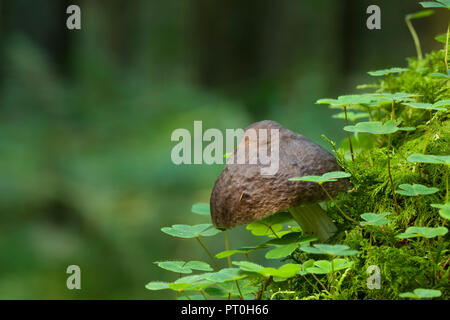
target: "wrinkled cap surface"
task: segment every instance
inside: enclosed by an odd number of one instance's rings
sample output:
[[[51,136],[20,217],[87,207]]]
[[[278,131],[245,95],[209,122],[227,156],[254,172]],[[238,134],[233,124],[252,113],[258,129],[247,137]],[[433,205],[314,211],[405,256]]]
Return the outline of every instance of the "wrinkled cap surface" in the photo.
[[[293,132],[273,121],[265,120],[253,124],[246,128],[244,136],[251,129],[256,129],[257,137],[250,135],[242,140],[232,155],[234,162],[228,161],[215,183],[210,200],[212,222],[216,227],[229,229],[237,225],[249,223],[266,217],[277,212],[282,211],[301,204],[312,203],[327,199],[326,195],[318,184],[304,181],[289,181],[289,178],[311,175],[321,175],[328,172],[342,170],[338,165],[334,156],[320,146],[301,135]],[[261,169],[269,167],[267,162],[259,161],[258,148],[251,148],[259,145],[258,141],[266,145],[270,157],[271,145],[276,146],[276,141],[272,142],[270,129],[279,129],[279,169],[274,175],[261,175]],[[346,179],[340,179],[335,182],[329,182],[322,184],[330,194],[334,195],[348,188],[350,182]],[[237,163],[237,152],[245,147],[245,163]],[[260,141],[260,129],[267,129],[267,138],[263,135]],[[253,164],[248,160],[257,158],[257,162]]]

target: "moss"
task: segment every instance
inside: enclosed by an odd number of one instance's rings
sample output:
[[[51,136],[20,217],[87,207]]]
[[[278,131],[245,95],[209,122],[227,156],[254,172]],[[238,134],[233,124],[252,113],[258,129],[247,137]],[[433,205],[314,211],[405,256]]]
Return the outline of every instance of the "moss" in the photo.
[[[382,136],[369,136],[372,143],[358,149],[354,161],[350,161],[343,144],[337,151],[337,155],[345,170],[352,174],[353,189],[346,193],[339,195],[336,199],[341,207],[354,219],[361,220],[360,215],[366,212],[391,212],[389,218],[392,222],[382,228],[374,227],[370,230],[344,220],[332,203],[328,203],[328,212],[341,230],[333,239],[335,243],[343,243],[362,252],[351,259],[355,264],[342,282],[338,294],[339,299],[398,299],[400,293],[420,288],[433,288],[442,290],[442,299],[448,299],[450,293],[448,284],[449,276],[448,258],[449,239],[448,235],[427,240],[419,238],[406,240],[400,240],[394,236],[410,226],[420,226],[437,227],[444,224],[436,208],[430,207],[430,203],[445,203],[446,185],[450,169],[443,165],[429,164],[416,165],[407,161],[407,157],[413,153],[422,153],[442,155],[450,155],[450,122],[447,111],[428,111],[395,104],[396,118],[402,120],[402,126],[415,126],[416,131],[392,133],[391,171],[394,185],[419,183],[427,186],[439,188],[439,192],[428,196],[408,197],[397,194],[399,212],[397,216],[387,168],[387,138]],[[391,75],[370,88],[376,87],[379,91],[419,93],[419,101],[430,103],[445,99],[450,99],[450,81],[429,76],[434,72],[444,73],[444,54],[442,50],[429,53],[422,61],[412,58],[408,59],[409,70],[395,76]],[[312,287],[301,276],[289,282],[285,290],[295,291],[295,296],[302,298],[319,298]],[[366,283],[368,276],[366,272],[369,265],[378,265],[381,272],[381,289],[368,290]],[[391,105],[385,105],[384,109],[382,122],[388,120],[391,112]],[[293,258],[300,263],[314,257],[298,253]],[[373,236],[373,243],[369,244],[371,232]],[[374,111],[373,117],[379,114]]]

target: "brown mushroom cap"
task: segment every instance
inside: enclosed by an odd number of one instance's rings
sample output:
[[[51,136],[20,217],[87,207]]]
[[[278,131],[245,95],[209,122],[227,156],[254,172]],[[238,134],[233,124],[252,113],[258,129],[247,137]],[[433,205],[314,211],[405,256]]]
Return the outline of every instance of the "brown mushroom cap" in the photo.
[[[246,164],[227,163],[215,183],[210,200],[212,222],[216,227],[229,229],[237,225],[249,223],[301,204],[313,203],[327,199],[326,195],[318,184],[309,182],[297,181],[289,181],[289,178],[310,175],[321,175],[328,172],[342,170],[338,165],[334,156],[320,146],[301,135],[290,131],[274,121],[266,120],[249,125],[245,130],[254,129],[267,129],[267,149],[270,153],[271,138],[270,129],[279,129],[279,168],[277,173],[273,175],[261,175],[261,168],[268,167],[258,162],[258,164],[249,164],[248,159],[259,155],[249,153],[252,149],[248,145],[257,142],[249,139],[243,139],[233,154],[235,158],[240,148],[246,148]],[[329,193],[333,195],[348,188],[348,179],[340,179],[335,182],[328,182],[323,185]]]

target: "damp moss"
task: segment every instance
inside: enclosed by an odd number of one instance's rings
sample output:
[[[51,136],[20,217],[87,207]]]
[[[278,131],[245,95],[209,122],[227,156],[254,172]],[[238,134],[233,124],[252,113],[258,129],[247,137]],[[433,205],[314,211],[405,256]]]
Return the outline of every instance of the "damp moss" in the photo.
[[[340,284],[337,299],[399,299],[399,294],[419,288],[430,288],[442,290],[441,299],[449,299],[449,235],[429,239],[417,238],[405,240],[394,237],[410,226],[438,227],[444,224],[436,208],[429,206],[433,203],[444,203],[446,199],[446,185],[450,169],[444,165],[428,164],[414,164],[407,161],[408,156],[414,153],[450,155],[450,122],[448,111],[432,111],[416,109],[400,104],[395,104],[395,117],[402,121],[401,125],[415,127],[414,131],[403,131],[392,134],[391,171],[394,185],[419,183],[431,187],[439,188],[439,192],[425,196],[410,197],[397,194],[399,213],[397,216],[387,168],[387,136],[366,136],[367,143],[357,149],[354,161],[350,160],[348,147],[344,143],[335,152],[345,171],[352,174],[351,180],[353,187],[349,192],[339,195],[336,199],[341,207],[354,219],[361,220],[360,215],[367,212],[381,213],[390,212],[390,223],[380,228],[365,228],[344,220],[333,203],[327,203],[327,211],[339,227],[340,232],[333,238],[333,242],[360,249],[361,254],[350,258],[354,264]],[[405,92],[419,95],[417,101],[428,103],[450,99],[450,80],[430,76],[436,72],[445,73],[444,61],[444,52],[442,50],[429,53],[420,61],[413,58],[408,59],[408,71],[394,75],[390,75],[374,84],[365,87],[375,88],[379,92]],[[290,293],[278,297],[288,299],[322,299],[313,287],[300,276],[287,282],[282,289]],[[367,289],[367,268],[372,265],[380,267],[381,285],[379,289]],[[382,115],[381,121],[390,120],[392,104],[385,104],[378,110],[373,110],[373,117]],[[292,256],[299,264],[310,258],[304,253],[298,252]],[[271,286],[272,293],[281,290],[280,284]],[[321,279],[326,283],[327,277]],[[373,238],[370,244],[371,231]]]

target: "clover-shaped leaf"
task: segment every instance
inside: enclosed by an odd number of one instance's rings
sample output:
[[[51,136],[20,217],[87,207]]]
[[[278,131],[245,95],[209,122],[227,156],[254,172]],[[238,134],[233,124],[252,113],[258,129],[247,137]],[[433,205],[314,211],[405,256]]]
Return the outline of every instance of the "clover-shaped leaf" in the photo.
[[[431,204],[432,208],[433,207],[441,209],[439,211],[440,216],[445,219],[450,220],[450,202],[446,202],[445,204]]]
[[[365,118],[369,118],[369,114],[366,112],[358,112],[358,113],[349,111],[351,112],[347,112],[347,119],[351,121],[352,122],[354,122],[359,119]],[[341,112],[332,116],[333,118],[340,119],[345,119],[346,115],[345,112]]]
[[[196,204],[192,205],[191,212],[201,215],[210,215],[210,205],[206,203],[194,203]]]
[[[151,290],[159,290],[170,289],[168,283],[159,281],[151,281],[153,282],[149,282],[145,287],[146,289]]]
[[[241,273],[239,268],[224,268],[217,272],[209,273],[207,273],[203,275],[205,280],[208,280],[212,282],[219,283],[228,281],[232,281],[241,279],[246,277],[246,275]]]
[[[332,262],[327,260],[322,260],[316,261],[312,264],[315,266],[306,269],[307,273],[322,274],[326,274],[330,273],[334,270],[335,271],[337,271],[349,268],[355,263],[351,262],[345,259],[335,258]]]
[[[329,172],[324,174],[321,176],[312,176],[294,177],[289,179],[289,181],[301,181],[312,182],[320,184],[327,182],[331,182],[336,181],[340,178],[347,178],[351,176],[351,174],[346,172],[340,171],[332,171],[334,172]]]
[[[237,266],[242,270],[248,272],[258,272],[263,269],[264,269],[264,267],[255,263],[254,263],[247,261],[233,261],[232,264]]]
[[[238,266],[242,271],[249,272],[257,273],[265,277],[272,276],[280,279],[279,280],[289,278],[295,276],[300,269],[301,271],[301,265],[297,264],[286,264],[277,269],[278,268],[268,268],[261,266],[257,264],[246,261],[234,261],[233,264]]]
[[[293,252],[299,247],[299,243],[292,243],[285,245],[276,247],[276,248],[271,250],[266,253],[265,258],[270,259],[278,259],[283,258],[290,255]]]
[[[343,245],[339,245],[319,244],[315,244],[312,246],[308,246],[300,247],[300,251],[301,250],[308,253],[315,254],[324,254],[336,256],[342,256],[355,255],[359,253],[359,252],[355,250],[350,250],[349,246]]]
[[[376,93],[372,95],[376,96],[383,97],[383,98],[392,102],[394,101],[397,102],[409,102],[414,100],[413,98],[420,96],[421,95],[415,94],[399,92],[396,92],[398,93]]]
[[[405,232],[397,235],[396,237],[401,239],[405,239],[417,237],[433,238],[434,237],[444,235],[449,231],[446,227],[409,227]]]
[[[194,275],[182,277],[178,279],[174,282],[168,284],[170,289],[178,291],[182,290],[184,291],[193,290],[201,290],[206,287],[207,287],[212,285],[216,283],[205,278],[205,274],[201,274],[199,275]]]
[[[420,2],[421,6],[425,8],[445,8],[450,9],[450,1],[448,0],[438,0],[436,1],[430,1]]]
[[[247,299],[248,294],[255,294],[260,289],[254,285],[252,281],[249,281],[245,279],[240,279],[242,280],[237,280],[239,284],[239,290],[236,285],[236,282],[232,281],[233,282],[227,282],[219,283],[218,286],[221,289],[227,293],[221,297],[226,297],[229,293],[233,296],[240,296],[241,292],[245,299]],[[204,290],[208,293],[207,291],[208,289]],[[251,297],[248,298],[251,299]]]
[[[187,297],[183,295],[178,297],[177,299],[180,300],[205,300],[205,297],[201,295],[191,295],[185,294],[189,297]]]
[[[421,163],[444,164],[450,164],[450,155],[428,155],[416,153],[411,155],[406,160],[412,163],[418,162]]]
[[[427,195],[435,193],[439,191],[439,189],[434,187],[429,187],[419,184],[402,184],[398,187],[402,190],[396,190],[395,192],[402,195],[406,196],[410,196]]]
[[[357,133],[358,132],[374,134],[389,134],[394,133],[398,131],[408,131],[415,130],[415,128],[409,127],[398,127],[397,123],[393,120],[390,120],[384,123],[378,121],[360,122],[353,126],[345,126],[344,129],[346,131],[353,132]]]
[[[405,105],[418,109],[433,110],[444,111],[448,109],[442,107],[440,106],[450,105],[450,100],[441,100],[443,101],[439,101],[433,104],[429,103],[409,103],[411,102],[404,103]]]
[[[328,98],[324,99],[320,99],[315,103],[318,104],[328,104],[331,106],[337,106],[360,105],[368,105],[376,102],[380,100],[380,97],[375,96],[372,94],[360,94],[356,95],[348,95],[340,96],[336,99],[330,99]]]
[[[165,269],[169,271],[180,273],[192,273],[192,270],[209,271],[213,271],[213,270],[210,265],[204,262],[198,261],[191,261],[187,262],[181,261],[163,261],[161,262],[155,262],[159,267]]]
[[[412,292],[407,292],[399,294],[400,297],[404,298],[423,299],[440,297],[443,293],[439,290],[429,289],[417,288],[419,289],[416,289]]]
[[[367,213],[361,214],[361,218],[362,218],[366,221],[364,221],[359,224],[363,225],[380,226],[389,223],[389,220],[385,218],[387,215],[391,214],[390,212],[387,212],[378,214],[374,213]]]
[[[391,68],[385,69],[373,71],[369,71],[368,74],[372,76],[382,76],[391,74],[395,73],[399,73],[404,72],[409,70],[406,68],[393,67]]]
[[[307,270],[309,268],[314,266],[314,264],[315,260],[311,259],[310,259],[306,261],[301,265],[301,269],[296,273],[303,276],[309,273]]]
[[[431,73],[430,76],[433,77],[446,79],[450,79],[450,69],[446,71],[446,74],[442,73]]]
[[[236,249],[223,251],[215,255],[218,259],[221,259],[232,256],[233,255],[241,253],[242,254],[249,254],[247,253],[260,249],[267,247],[264,245],[258,245],[260,246],[255,246],[241,247]]]
[[[177,224],[170,227],[165,227],[160,230],[165,233],[172,236],[176,237],[185,238],[195,238],[201,236],[206,237],[215,235],[221,232],[221,230],[214,228],[212,224],[206,224],[192,225]]]
[[[274,214],[265,218],[251,223],[246,226],[246,229],[251,231],[252,234],[258,236],[267,236],[282,230],[283,226],[282,224],[290,221],[293,219],[292,215],[288,212],[280,212],[275,214]]]

